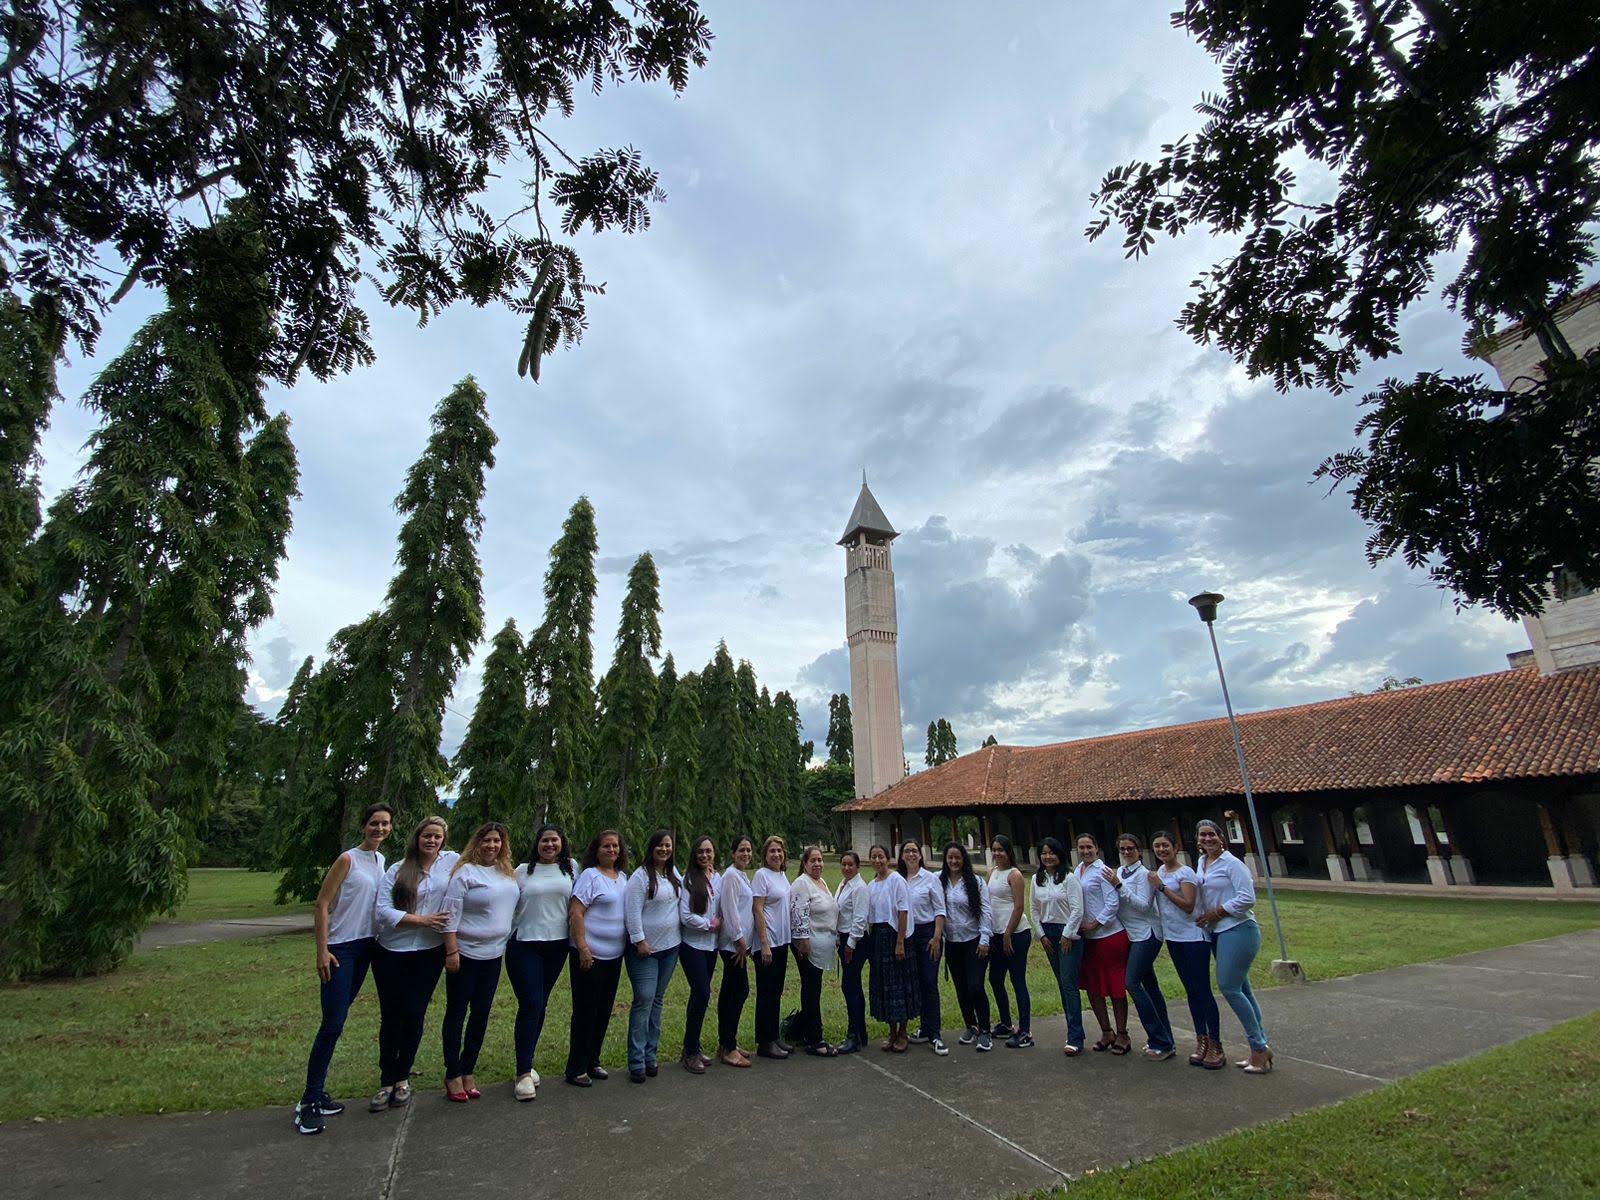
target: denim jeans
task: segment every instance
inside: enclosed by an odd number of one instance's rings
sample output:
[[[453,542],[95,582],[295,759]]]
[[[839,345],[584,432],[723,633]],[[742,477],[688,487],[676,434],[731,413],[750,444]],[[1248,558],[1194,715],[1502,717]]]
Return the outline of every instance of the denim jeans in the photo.
[[[1047,956],[1055,976],[1067,1026],[1066,1043],[1082,1048],[1086,1040],[1082,1016],[1082,1003],[1079,975],[1084,949],[1084,940],[1081,936],[1074,938],[1064,954],[1059,950]],[[1064,924],[1052,923],[1042,925],[1046,937],[1057,947],[1064,930]]]
[[[1260,948],[1261,936],[1259,926],[1252,919],[1215,935],[1212,946],[1216,961],[1217,984],[1241,1023],[1251,1049],[1257,1051],[1267,1049],[1267,1041],[1262,1022],[1262,1015],[1249,982],[1248,971]]]
[[[705,1016],[708,1010],[716,959],[716,951],[698,949],[684,942],[680,947],[679,956],[689,988],[689,998],[686,1006],[683,1057],[702,1053],[702,1034]]]
[[[654,951],[649,957],[642,957],[630,943],[626,948],[625,962],[633,993],[628,1022],[627,1057],[630,1072],[639,1072],[658,1061],[662,1014],[668,988],[679,959],[679,946]]]
[[[916,963],[921,1001],[920,1029],[922,1034],[930,1039],[942,1036],[938,963],[931,957],[931,944],[935,926],[932,922],[916,925],[907,939],[907,948]]]
[[[1141,941],[1131,941],[1125,976],[1126,992],[1134,1004],[1146,1033],[1149,1046],[1153,1049],[1163,1051],[1175,1049],[1174,1041],[1166,1004],[1155,973],[1154,965],[1163,944],[1161,939],[1152,936]]]
[[[866,1013],[866,999],[862,981],[863,970],[870,957],[870,937],[865,936],[850,952],[850,961],[845,961],[844,939],[841,935],[840,956],[841,980],[840,985],[846,1008],[847,1022],[847,1035],[863,1047],[867,1044]]]
[[[458,971],[446,975],[446,1011],[442,1027],[443,1053],[446,1079],[473,1074],[485,1034],[500,976],[503,957],[484,960],[472,959],[462,955]]]
[[[725,950],[721,952],[724,967],[718,1001],[718,1023],[719,1049],[728,1052],[738,1047],[738,1036],[743,1010],[749,996],[750,988],[748,968],[744,961],[736,965],[734,952]]]
[[[601,1051],[611,1018],[623,963],[623,959],[594,959],[588,972],[581,969],[577,949],[570,951],[569,977],[572,991],[569,1051],[566,1068],[566,1078],[573,1079],[586,1074],[591,1066],[599,1065]]]
[[[785,945],[771,947],[771,961],[767,965],[762,963],[759,949],[753,949],[750,957],[754,963],[756,1000],[755,1007],[755,1037],[758,1047],[780,1039],[780,1012],[791,946]]]
[[[568,956],[569,946],[567,940],[521,941],[513,939],[508,943],[505,962],[507,974],[518,1002],[514,1029],[516,1070],[518,1077],[532,1071],[536,1049],[547,1013],[549,997],[558,982]]]
[[[974,939],[965,943],[946,942],[945,957],[948,971],[954,986],[964,1026],[988,1033],[990,1028],[990,1013],[988,997],[984,987],[984,973],[986,961],[978,955],[979,941]]]
[[[388,1088],[409,1078],[424,1030],[426,1013],[444,965],[443,946],[413,951],[390,951],[379,945],[372,958],[372,973],[377,987],[380,1007],[379,1052],[381,1085]]]
[[[330,979],[320,985],[321,1021],[309,1055],[304,1098],[315,1098],[325,1090],[327,1072],[350,1007],[365,981],[376,945],[374,937],[328,945],[328,951],[338,963],[330,971]]]
[[[1031,1032],[1031,1000],[1026,979],[1027,957],[1032,935],[1030,929],[1019,929],[1012,934],[1012,954],[1006,954],[1003,934],[996,934],[991,938],[989,961],[989,981],[995,997],[1001,1024],[1010,1025],[1010,1005],[1005,983],[1008,974],[1017,996],[1018,1016],[1017,1030]]]
[[[1219,1009],[1210,985],[1211,950],[1208,940],[1194,941],[1167,941],[1166,946],[1185,991],[1192,1022],[1197,1035],[1219,1038]]]

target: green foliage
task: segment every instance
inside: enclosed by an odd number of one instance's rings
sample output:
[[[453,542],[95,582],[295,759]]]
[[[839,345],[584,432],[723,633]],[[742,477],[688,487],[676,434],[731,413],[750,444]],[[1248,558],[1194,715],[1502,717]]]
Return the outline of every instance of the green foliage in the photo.
[[[24,548],[37,531],[40,516],[37,474],[38,444],[56,394],[55,363],[57,348],[47,320],[8,293],[0,294],[0,616],[16,598]]]
[[[925,755],[925,765],[936,766],[958,757],[957,740],[952,728],[946,719],[940,718],[935,722],[930,722],[927,731],[927,745]]]
[[[848,765],[853,765],[853,731],[849,696],[837,692],[830,697],[829,708],[829,726],[825,741],[829,763]]]
[[[1366,550],[1373,563],[1398,554],[1459,596],[1511,616],[1540,609],[1553,572],[1562,566],[1589,583],[1600,582],[1600,478],[1591,467],[1600,450],[1600,355],[1576,356],[1555,319],[1562,298],[1581,285],[1595,260],[1594,229],[1600,214],[1600,7],[1504,4],[1489,0],[1447,4],[1408,0],[1383,5],[1324,0],[1279,5],[1189,0],[1175,19],[1222,65],[1224,91],[1202,98],[1203,129],[1164,148],[1159,160],[1116,167],[1101,180],[1091,240],[1118,223],[1128,256],[1147,254],[1157,239],[1199,227],[1227,237],[1228,255],[1201,276],[1177,323],[1200,343],[1214,343],[1281,390],[1313,386],[1342,392],[1365,362],[1399,352],[1404,311],[1428,293],[1440,265],[1453,272],[1443,295],[1468,323],[1467,346],[1482,347],[1500,324],[1518,325],[1538,341],[1544,361],[1516,394],[1427,371],[1410,381],[1392,380],[1363,398],[1365,447],[1325,459],[1317,476],[1352,487],[1353,506],[1373,528]]]
[[[804,784],[809,819],[827,832],[816,835],[828,844],[841,848],[850,848],[848,816],[835,813],[835,809],[855,798],[855,785],[853,767],[829,760],[805,771]]]
[[[673,830],[681,843],[711,828],[707,821],[709,806],[703,801],[700,781],[701,741],[700,677],[692,672],[677,680],[670,653],[663,664],[659,684],[664,702],[662,709],[663,720],[657,740],[660,762],[656,788],[656,821]]]
[[[7,120],[0,124],[4,226],[0,242],[0,280],[56,299],[79,346],[91,349],[102,312],[139,280],[162,284],[195,272],[198,250],[183,231],[225,197],[246,198],[260,218],[271,301],[283,323],[267,369],[289,383],[303,364],[321,379],[373,358],[366,313],[356,303],[356,282],[372,277],[388,304],[414,309],[421,323],[456,301],[505,305],[528,319],[520,367],[537,375],[541,356],[582,336],[591,285],[573,248],[553,239],[546,216],[569,237],[583,227],[633,232],[649,225],[650,205],[663,198],[656,174],[633,148],[568,151],[554,137],[582,90],[661,78],[678,94],[705,59],[712,33],[693,0],[661,0],[631,5],[278,3],[251,0],[225,5],[56,4],[17,0],[5,19]],[[496,187],[511,162],[525,171],[520,187]],[[119,263],[127,278],[115,289],[104,268]]]
[[[234,696],[234,719],[216,781],[216,790],[199,830],[191,865],[207,867],[245,867],[262,872],[270,867],[274,854],[269,801],[277,782],[277,772],[283,757],[280,750],[281,727],[268,720],[240,697]]]
[[[523,756],[526,751],[525,647],[514,620],[508,620],[494,639],[484,667],[480,692],[468,729],[452,763],[452,771],[461,784],[449,818],[453,840],[459,847],[478,825],[491,819],[504,821],[523,807],[528,781],[528,765]],[[513,845],[513,853],[526,848]]]
[[[752,799],[748,791],[753,771],[753,751],[741,709],[733,662],[725,642],[719,642],[713,658],[700,673],[698,698],[702,722],[700,738],[700,795],[702,799],[702,830],[710,834],[721,848],[729,844],[731,838],[740,833],[756,833],[743,824],[750,819]]]
[[[981,745],[984,747],[998,745],[998,738],[993,734],[989,734]]]
[[[642,846],[659,819],[653,803],[659,764],[653,738],[658,714],[658,682],[651,660],[661,652],[659,577],[652,556],[646,552],[637,559],[629,573],[615,644],[613,662],[599,688],[593,774],[587,815],[589,829],[614,828],[622,833],[628,846]]]

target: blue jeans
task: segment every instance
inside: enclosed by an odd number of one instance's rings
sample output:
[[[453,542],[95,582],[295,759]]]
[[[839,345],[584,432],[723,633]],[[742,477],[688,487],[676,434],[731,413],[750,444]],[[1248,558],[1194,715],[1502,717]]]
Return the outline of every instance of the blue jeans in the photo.
[[[1155,973],[1154,965],[1163,944],[1161,939],[1152,936],[1141,941],[1131,941],[1125,974],[1126,990],[1136,1008],[1150,1047],[1160,1051],[1169,1051],[1175,1048],[1167,1007]]]
[[[908,951],[916,960],[921,1001],[920,1032],[929,1039],[938,1038],[942,1035],[938,970],[939,964],[933,960],[930,953],[934,924],[930,922],[915,926],[907,941]]]
[[[1248,971],[1260,948],[1261,936],[1259,927],[1252,919],[1215,935],[1212,946],[1216,961],[1217,984],[1241,1023],[1251,1049],[1257,1051],[1268,1048],[1261,1011],[1254,997],[1248,977]]]
[[[1213,1038],[1219,1038],[1219,1009],[1210,985],[1210,964],[1211,950],[1208,940],[1194,941],[1167,941],[1166,946],[1180,980],[1185,990],[1192,1023],[1197,1034]]]
[[[850,952],[851,960],[847,962],[844,957],[845,947],[841,936],[840,957],[841,980],[840,985],[845,1004],[847,1017],[847,1035],[863,1047],[867,1045],[866,1014],[866,1001],[862,981],[862,972],[870,956],[870,937],[864,937]]]
[[[648,957],[641,957],[630,943],[626,948],[625,963],[633,993],[628,1022],[628,1065],[630,1072],[640,1072],[657,1062],[661,1030],[661,1019],[667,991],[679,957],[679,947],[655,951]]]
[[[473,1074],[486,1032],[502,969],[503,955],[488,959],[474,959],[461,955],[458,972],[446,972],[446,1009],[441,1029],[445,1075],[446,1079]]]
[[[380,1006],[379,1057],[381,1086],[389,1087],[408,1079],[423,1035],[426,1014],[444,965],[443,946],[413,951],[391,951],[379,945],[375,950],[371,968],[378,992]]]
[[[304,1098],[313,1100],[325,1091],[327,1073],[350,1006],[359,993],[368,973],[376,944],[375,937],[328,945],[328,950],[338,963],[331,968],[329,981],[320,984],[321,1022],[309,1055]]]
[[[559,980],[568,955],[569,946],[565,939],[546,941],[522,941],[513,939],[508,944],[505,959],[506,972],[518,1001],[514,1030],[516,1072],[518,1076],[532,1071],[537,1044],[541,1035],[551,993]]]
[[[1082,1006],[1079,971],[1083,954],[1084,943],[1081,936],[1073,939],[1065,954],[1058,951],[1046,954],[1055,976],[1067,1024],[1066,1043],[1081,1048],[1086,1040],[1082,1017]],[[1043,923],[1044,935],[1056,945],[1064,930],[1064,924]]]
[[[997,1011],[1002,1025],[1010,1025],[1011,1009],[1005,986],[1007,975],[1017,995],[1018,1016],[1017,1031],[1031,1032],[1031,1000],[1026,979],[1027,957],[1032,935],[1030,929],[1019,929],[1012,934],[1012,954],[1006,955],[1003,934],[996,934],[991,937],[989,960],[989,981],[996,1000]]]

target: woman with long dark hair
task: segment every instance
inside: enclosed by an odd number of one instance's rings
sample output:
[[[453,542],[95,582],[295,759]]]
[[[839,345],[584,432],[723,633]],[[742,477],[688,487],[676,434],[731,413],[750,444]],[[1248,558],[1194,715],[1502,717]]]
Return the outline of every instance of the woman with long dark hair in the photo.
[[[895,870],[906,880],[911,899],[908,946],[918,975],[920,1022],[918,1033],[909,1039],[910,1044],[929,1044],[937,1056],[949,1055],[942,1037],[938,968],[943,951],[945,919],[945,899],[938,875],[927,867],[921,842],[907,838],[901,844]]]
[[[1028,899],[1023,873],[1016,867],[1013,844],[1007,835],[995,835],[990,844],[991,867],[987,882],[991,908],[991,936],[989,960],[989,983],[995,997],[1000,1022],[994,1026],[994,1037],[1004,1037],[1007,1048],[1027,1048],[1035,1045],[1031,1035],[1031,999],[1026,978],[1028,952],[1032,937],[1031,926],[1027,919]],[[1012,1027],[1010,1003],[1005,989],[1008,976],[1017,999],[1017,1024]]]
[[[846,1007],[847,1037],[836,1049],[839,1054],[851,1054],[867,1047],[866,1000],[862,982],[862,973],[871,951],[868,888],[860,874],[861,860],[856,850],[846,850],[839,857],[841,884],[834,898],[837,909],[837,941],[841,963],[841,991]]]
[[[1148,1037],[1142,1054],[1153,1061],[1163,1061],[1174,1056],[1175,1046],[1168,1010],[1155,973],[1155,963],[1163,943],[1161,914],[1149,885],[1149,874],[1141,859],[1142,845],[1137,835],[1125,832],[1116,838],[1120,862],[1116,870],[1119,895],[1119,916],[1129,941],[1129,952],[1125,969],[1125,987]]]
[[[739,1048],[737,1041],[743,1009],[750,992],[747,964],[754,935],[752,887],[745,875],[755,857],[753,839],[748,835],[738,835],[732,843],[730,864],[722,876],[719,891],[719,911],[721,926],[718,936],[723,972],[718,1001],[719,1060],[727,1066],[745,1068],[752,1066],[748,1052]]]
[[[443,908],[451,870],[460,856],[444,848],[448,833],[447,823],[438,816],[428,816],[416,826],[402,860],[387,869],[377,895],[375,914],[378,944],[371,964],[380,1004],[379,1052],[381,1088],[368,1104],[371,1112],[404,1105],[412,1098],[409,1078],[424,1029],[426,1012],[444,966],[443,931],[449,919]]]
[[[693,840],[679,898],[679,918],[682,941],[679,952],[689,990],[681,1061],[685,1070],[695,1074],[704,1074],[711,1061],[702,1051],[702,1030],[709,1003],[716,958],[717,933],[720,927],[718,908],[719,878],[716,871],[716,848],[710,836],[702,835]]]
[[[1039,842],[1040,866],[1033,879],[1031,895],[1033,928],[1055,976],[1066,1019],[1067,1031],[1062,1053],[1070,1057],[1081,1053],[1084,1041],[1079,978],[1082,955],[1082,941],[1079,934],[1083,916],[1083,897],[1080,883],[1070,867],[1064,845],[1055,837],[1047,836]]]
[[[1097,840],[1089,833],[1079,835],[1076,846],[1080,861],[1075,871],[1083,892],[1084,917],[1081,929],[1085,942],[1080,981],[1099,1025],[1100,1037],[1091,1049],[1100,1052],[1109,1051],[1115,1055],[1127,1055],[1132,1048],[1127,1028],[1126,968],[1130,943],[1118,916],[1119,898],[1115,874],[1101,859]]]
[[[1185,993],[1197,1039],[1196,1049],[1188,1060],[1191,1065],[1204,1065],[1210,1041],[1218,1036],[1219,1009],[1210,985],[1210,949],[1204,932],[1195,923],[1199,879],[1194,870],[1178,861],[1176,846],[1168,831],[1159,831],[1152,836],[1152,850],[1158,861],[1158,868],[1150,874],[1150,889],[1159,907],[1165,943]]]
[[[954,985],[964,1028],[959,1040],[962,1045],[975,1045],[979,1052],[992,1050],[989,1003],[984,988],[984,973],[991,940],[991,912],[988,891],[978,880],[966,850],[959,842],[952,840],[944,847],[939,880],[946,907],[945,939],[947,967]]]
[[[755,960],[755,1033],[758,1056],[778,1060],[789,1058],[793,1050],[780,1036],[781,1005],[790,948],[789,905],[790,883],[786,875],[787,853],[784,838],[773,835],[766,838],[761,847],[761,865],[756,871],[751,884],[755,940],[752,944]]]
[[[681,941],[679,918],[681,883],[673,861],[674,845],[670,830],[658,829],[648,838],[643,861],[628,880],[625,891],[625,920],[627,937],[625,962],[633,995],[629,1016],[627,1049],[630,1080],[637,1084],[657,1075],[661,1020],[666,994],[678,960]]]
[[[1254,997],[1248,976],[1249,968],[1259,950],[1262,937],[1254,916],[1255,893],[1250,870],[1226,848],[1221,827],[1215,821],[1203,820],[1197,824],[1197,842],[1202,852],[1195,869],[1199,879],[1196,924],[1206,930],[1215,960],[1217,984],[1244,1029],[1250,1049],[1249,1058],[1239,1064],[1247,1074],[1264,1074],[1271,1071],[1274,1058],[1266,1040],[1261,1011]],[[1203,1065],[1214,1070],[1226,1062],[1219,1034],[1210,1044]]]
[[[566,1082],[583,1088],[608,1078],[599,1057],[611,1017],[621,972],[626,940],[625,912],[626,848],[620,833],[610,829],[599,832],[589,843],[568,907],[572,992],[569,1053],[565,1073]]]
[[[829,1058],[838,1052],[824,1038],[821,1004],[822,977],[834,966],[837,950],[837,905],[823,875],[823,854],[818,845],[804,847],[800,860],[800,873],[791,889],[791,930],[797,965],[801,975],[800,1027],[807,1054]]]
[[[314,905],[315,965],[320,984],[321,1021],[309,1055],[304,1092],[293,1113],[298,1133],[312,1136],[323,1131],[326,1116],[340,1114],[345,1107],[326,1094],[326,1075],[350,1007],[364,983],[375,949],[375,901],[386,867],[379,848],[392,830],[393,809],[383,802],[368,806],[361,818],[362,840],[357,846],[340,854],[324,877]]]
[[[521,1102],[535,1099],[540,1078],[533,1063],[548,1008],[549,998],[561,975],[569,952],[567,911],[577,872],[564,831],[554,824],[542,824],[534,833],[534,852],[529,861],[515,868],[520,894],[515,913],[513,935],[506,952],[506,970],[518,1002],[514,1031],[516,1070],[514,1097]]]
[[[868,886],[869,914],[872,930],[871,1010],[873,1017],[889,1025],[889,1037],[880,1044],[880,1050],[902,1054],[909,1048],[907,1026],[910,1018],[918,1014],[920,999],[920,982],[907,945],[911,899],[907,881],[891,868],[887,847],[874,844],[869,850],[869,861],[875,874]]]
[[[490,821],[479,826],[470,837],[452,871],[444,902],[451,915],[444,932],[447,1007],[442,1029],[446,1097],[453,1102],[463,1102],[480,1098],[473,1073],[487,1028],[520,891],[511,857],[509,831],[502,823]]]

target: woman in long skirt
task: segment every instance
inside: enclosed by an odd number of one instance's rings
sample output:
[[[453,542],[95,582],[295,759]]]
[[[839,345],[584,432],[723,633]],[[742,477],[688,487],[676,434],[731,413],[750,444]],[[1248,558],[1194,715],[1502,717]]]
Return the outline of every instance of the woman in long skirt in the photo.
[[[869,919],[872,931],[872,969],[870,1004],[872,1017],[889,1025],[889,1037],[879,1045],[883,1051],[904,1053],[909,1047],[907,1023],[920,1012],[920,986],[914,958],[908,955],[906,941],[911,901],[909,887],[903,877],[891,870],[887,848],[874,844],[868,854],[875,876],[869,884]]]

